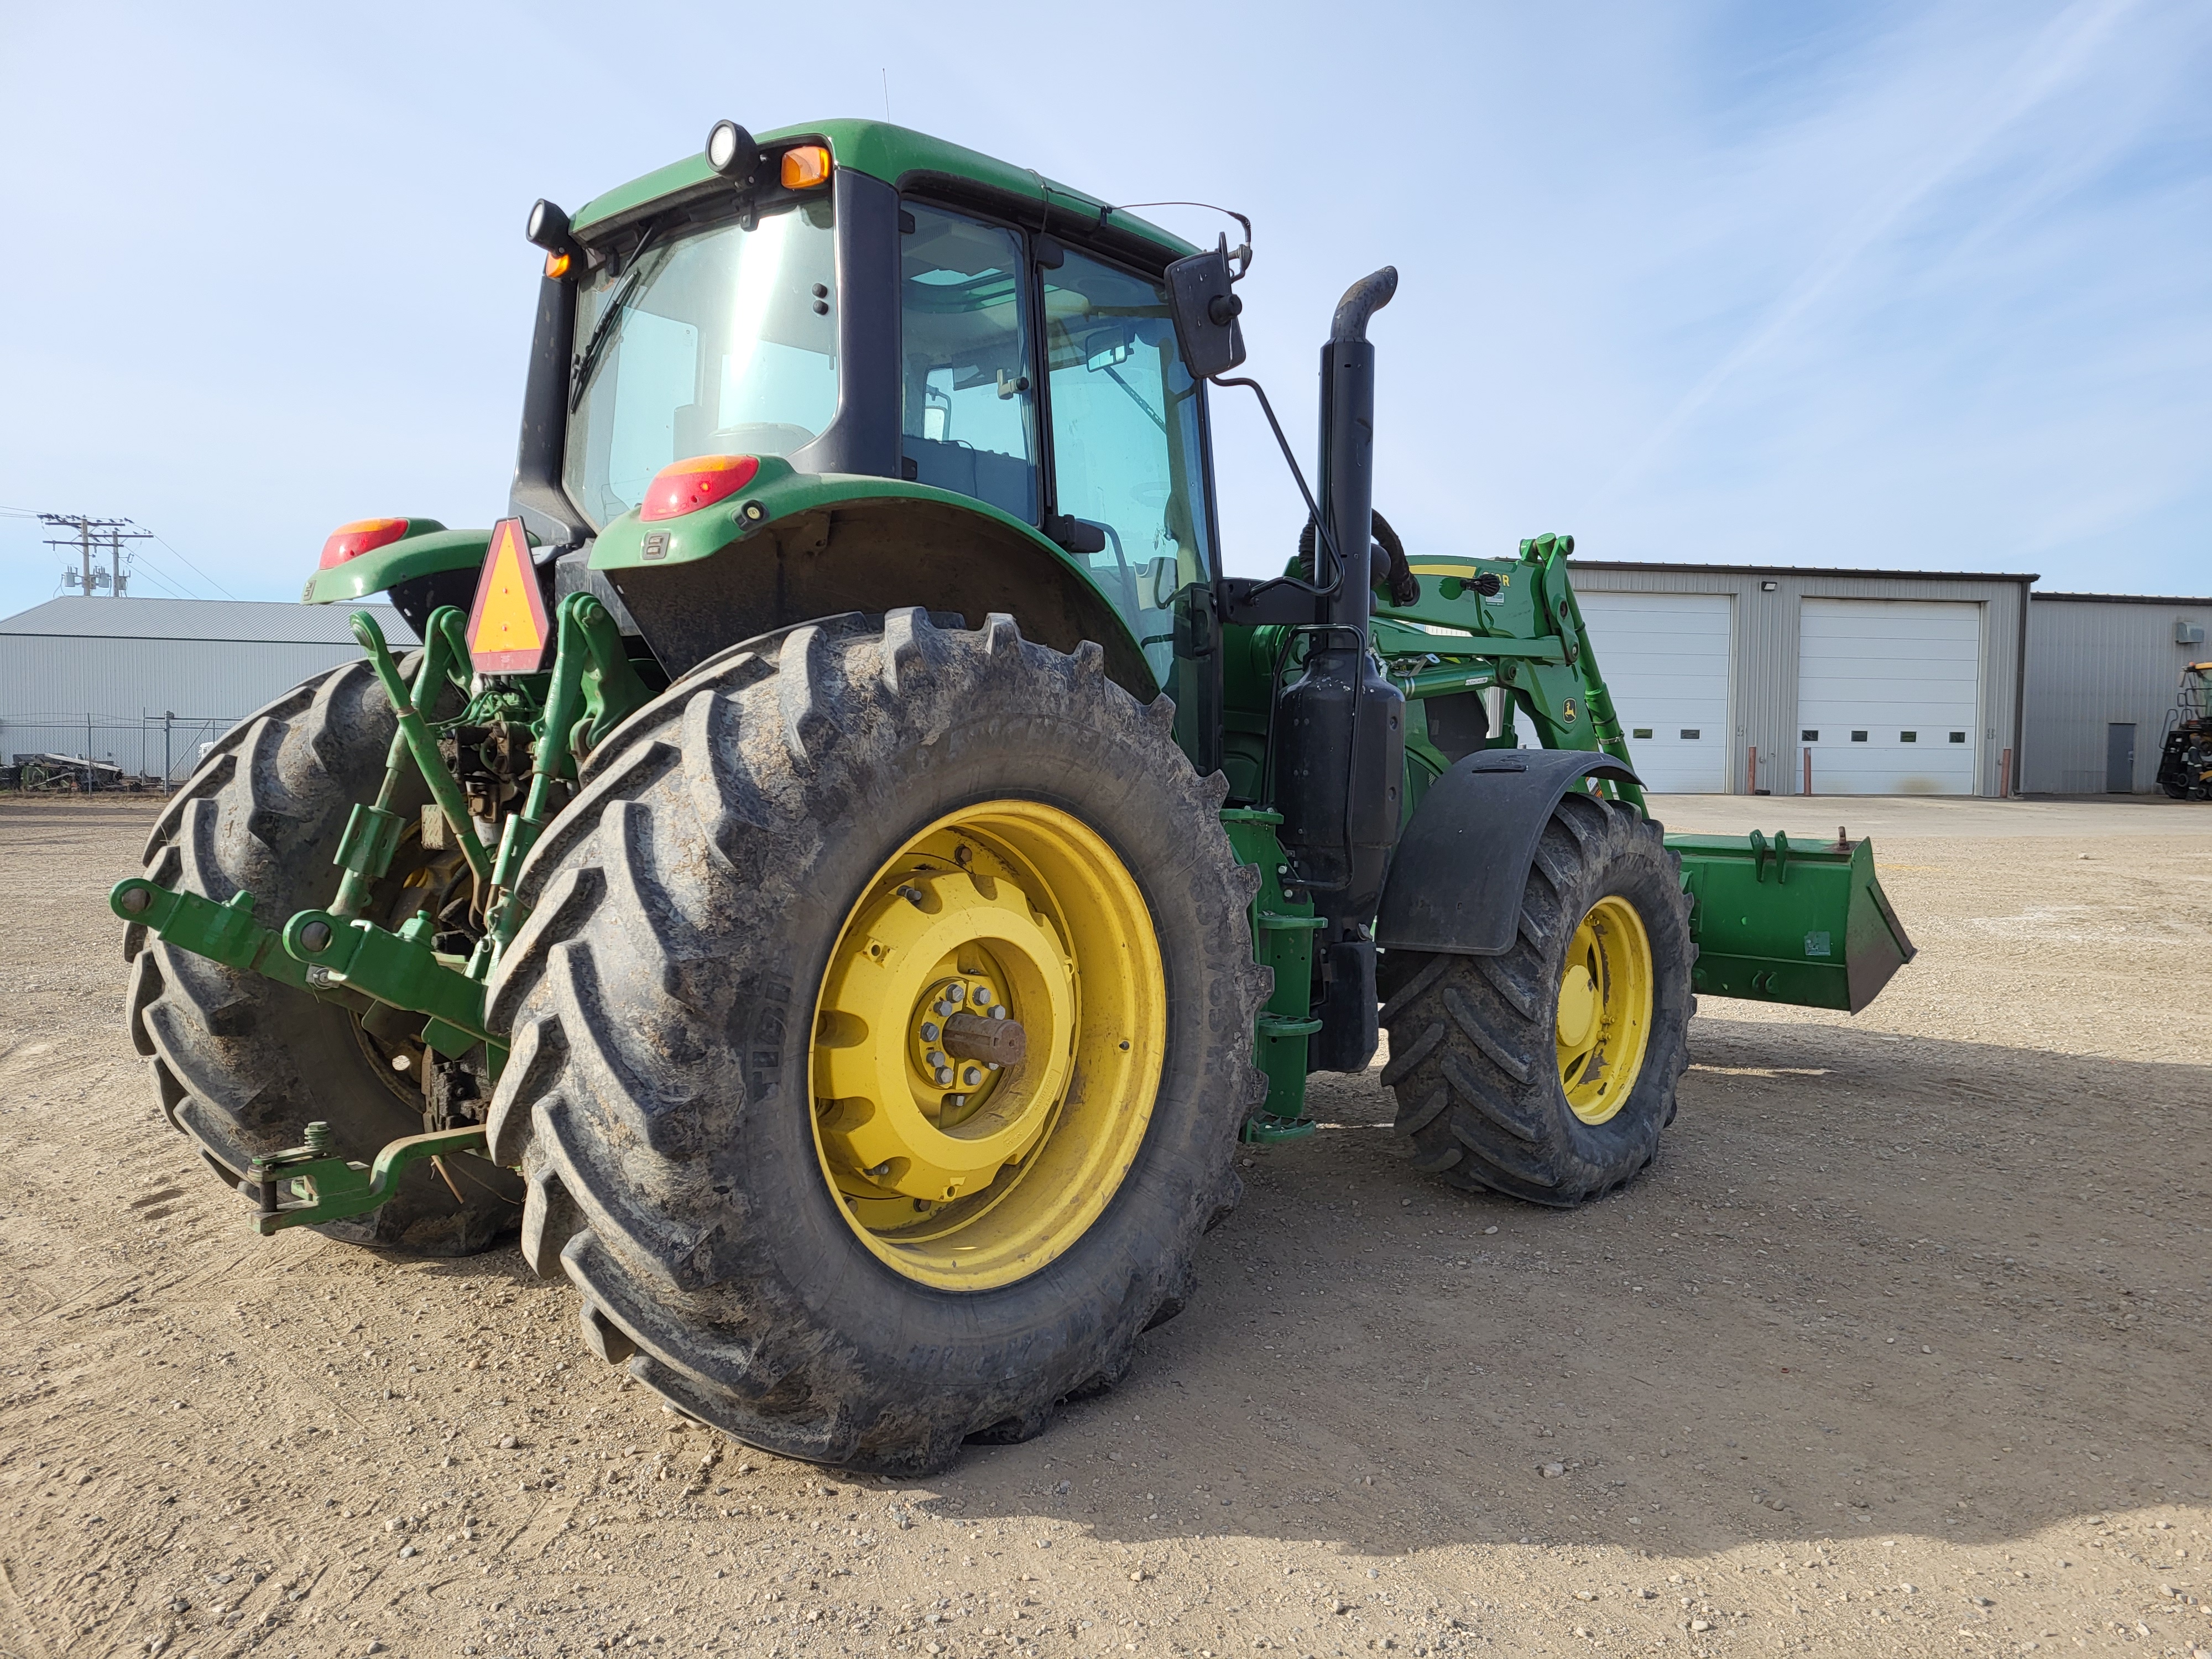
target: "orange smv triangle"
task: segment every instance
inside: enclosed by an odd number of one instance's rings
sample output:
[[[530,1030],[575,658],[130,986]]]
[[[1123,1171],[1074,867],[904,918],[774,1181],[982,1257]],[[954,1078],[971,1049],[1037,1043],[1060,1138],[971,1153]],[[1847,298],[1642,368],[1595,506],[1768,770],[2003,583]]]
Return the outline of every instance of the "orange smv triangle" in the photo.
[[[495,526],[489,550],[477,590],[467,632],[473,665],[479,673],[533,673],[542,669],[551,635],[544,603],[520,519],[509,518]]]

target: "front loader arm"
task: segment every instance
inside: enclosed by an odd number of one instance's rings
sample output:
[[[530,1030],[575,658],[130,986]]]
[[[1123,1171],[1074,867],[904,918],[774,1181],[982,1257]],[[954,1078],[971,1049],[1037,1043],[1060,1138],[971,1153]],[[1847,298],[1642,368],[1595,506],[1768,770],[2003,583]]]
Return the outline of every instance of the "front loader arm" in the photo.
[[[1412,567],[1421,580],[1421,594],[1409,605],[1377,605],[1375,623],[1376,647],[1389,660],[1415,664],[1397,679],[1409,700],[1494,685],[1504,688],[1531,722],[1541,747],[1603,753],[1632,769],[1633,762],[1608,689],[1602,679],[1566,569],[1574,538],[1548,534],[1522,541],[1517,560],[1425,559]],[[1607,778],[1598,787],[1641,807],[1644,791],[1634,782]]]
[[[1860,1012],[1916,952],[1876,877],[1870,848],[1863,840],[1792,844],[1787,834],[1742,837],[1672,834],[1666,843],[1680,861],[1698,952],[1693,982],[1699,994]],[[1374,637],[1409,701],[1496,686],[1510,693],[1513,711],[1525,714],[1544,750],[1599,751],[1633,768],[1628,744],[1567,573],[1571,537],[1546,535],[1523,541],[1514,561],[1425,557],[1412,564],[1423,592],[1410,605],[1378,605]],[[1406,850],[1430,838],[1465,836],[1468,825],[1442,822],[1454,809],[1442,795],[1426,822],[1417,806],[1398,852],[1400,866],[1419,865]],[[1603,778],[1578,784],[1646,810],[1649,803],[1638,782]],[[1491,747],[1513,747],[1511,725],[1490,736]],[[1498,843],[1498,826],[1486,823],[1480,840]],[[1479,949],[1472,937],[1457,948]]]

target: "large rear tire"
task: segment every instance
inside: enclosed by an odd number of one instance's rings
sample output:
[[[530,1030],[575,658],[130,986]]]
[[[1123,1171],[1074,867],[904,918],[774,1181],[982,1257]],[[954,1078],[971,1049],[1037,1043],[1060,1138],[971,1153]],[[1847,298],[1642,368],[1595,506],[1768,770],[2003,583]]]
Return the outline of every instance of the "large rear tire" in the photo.
[[[1465,1191],[1492,1190],[1547,1206],[1571,1206],[1617,1188],[1649,1164],[1674,1112],[1677,1082],[1686,1065],[1694,955],[1678,857],[1666,848],[1661,827],[1629,805],[1571,793],[1553,811],[1528,874],[1513,948],[1500,957],[1474,957],[1390,951],[1382,1012],[1392,1054],[1382,1077],[1396,1093],[1398,1132],[1413,1141],[1415,1167]]]
[[[533,915],[495,971],[490,1016],[514,1041],[491,1111],[493,1154],[527,1176],[524,1250],[541,1274],[566,1273],[581,1291],[586,1340],[684,1411],[772,1452],[889,1474],[940,1469],[968,1438],[1024,1439],[1066,1398],[1118,1382],[1143,1331],[1182,1307],[1199,1237],[1236,1202],[1235,1134],[1263,1088],[1249,1057],[1267,975],[1254,963],[1246,912],[1255,883],[1235,861],[1218,817],[1223,779],[1200,780],[1173,741],[1167,700],[1145,707],[1106,678],[1097,645],[1066,656],[1024,641],[1005,616],[973,632],[941,630],[915,610],[804,625],[702,666],[593,755],[579,796],[537,848],[520,882]],[[938,1051],[942,1021],[978,1006],[1008,1008],[1030,1046],[999,1071]]]
[[[128,1022],[135,1047],[149,1059],[157,1094],[171,1124],[194,1141],[219,1177],[235,1186],[252,1157],[298,1144],[308,1120],[327,1121],[337,1152],[365,1163],[386,1142],[425,1128],[420,1082],[392,1068],[399,1042],[379,1040],[347,1007],[168,945],[133,924],[125,943],[131,969]],[[276,927],[300,909],[330,902],[339,876],[331,861],[354,804],[374,796],[396,722],[369,665],[345,664],[289,691],[228,732],[158,817],[143,854],[147,878],[222,902],[246,890],[263,925]],[[520,1219],[520,1181],[482,1158],[460,1155],[410,1167],[392,1199],[371,1214],[317,1229],[331,1238],[427,1256],[465,1255],[489,1249]],[[422,889],[404,884],[426,862],[411,829],[391,876],[380,884],[372,913],[387,921]],[[397,805],[412,816],[427,794],[417,783]]]

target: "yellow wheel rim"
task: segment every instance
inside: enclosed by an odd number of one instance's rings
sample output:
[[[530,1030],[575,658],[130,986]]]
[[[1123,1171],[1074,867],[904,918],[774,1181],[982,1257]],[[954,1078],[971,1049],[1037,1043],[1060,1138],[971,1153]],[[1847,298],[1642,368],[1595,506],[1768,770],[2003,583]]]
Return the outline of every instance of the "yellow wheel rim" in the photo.
[[[1620,1110],[1632,1093],[1647,1051],[1654,1005],[1654,960],[1648,934],[1633,905],[1620,896],[1600,899],[1582,919],[1571,941],[1559,987],[1555,1038],[1560,1079],[1571,1109],[1585,1123],[1604,1124]]]
[[[878,1257],[909,1278],[947,1290],[986,1290],[1031,1274],[1067,1250],[1097,1218],[1127,1174],[1146,1132],[1165,1050],[1165,988],[1158,939],[1143,893],[1111,847],[1076,817],[1043,803],[1002,799],[950,813],[911,838],[879,871],[853,906],[830,957],[815,1012],[810,1070],[816,1142],[824,1176],[853,1230]]]

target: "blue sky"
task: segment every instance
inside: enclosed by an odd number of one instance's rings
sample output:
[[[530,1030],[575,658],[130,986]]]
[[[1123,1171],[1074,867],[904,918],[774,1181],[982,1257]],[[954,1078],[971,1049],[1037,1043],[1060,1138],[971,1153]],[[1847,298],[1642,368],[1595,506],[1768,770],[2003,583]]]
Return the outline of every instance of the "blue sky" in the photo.
[[[1374,265],[1398,265],[1401,297],[1379,320],[1378,500],[1417,551],[1500,553],[1540,530],[1572,531],[1589,557],[2042,572],[2045,587],[2185,594],[2212,591],[2212,3],[2201,0],[1877,4],[1024,8],[1016,26],[911,5],[729,6],[31,7],[0,7],[0,507],[129,516],[151,529],[139,591],[290,599],[340,520],[391,512],[486,524],[504,508],[538,259],[520,231],[536,196],[570,204],[695,149],[721,115],[761,128],[846,113],[891,116],[1122,202],[1194,195],[1252,215],[1259,256],[1244,291],[1254,364],[1297,435],[1311,432],[1316,350],[1336,294]],[[1248,400],[1217,401],[1228,563],[1247,572],[1276,566],[1296,537],[1297,499]],[[59,567],[35,520],[0,515],[0,615],[48,598]],[[1210,240],[1206,214],[1155,215]]]

